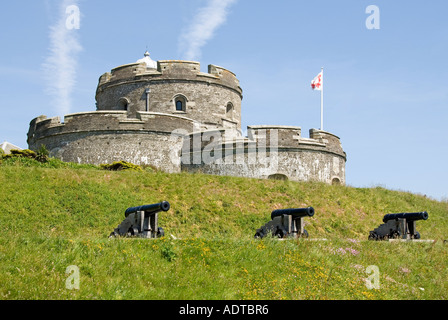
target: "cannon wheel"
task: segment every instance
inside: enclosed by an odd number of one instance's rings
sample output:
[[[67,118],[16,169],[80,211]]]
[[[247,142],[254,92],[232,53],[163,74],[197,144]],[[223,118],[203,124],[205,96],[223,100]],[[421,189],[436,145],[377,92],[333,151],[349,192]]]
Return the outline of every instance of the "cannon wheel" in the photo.
[[[114,238],[118,236],[118,233],[115,231],[114,231],[110,233],[109,238]]]
[[[279,238],[284,238],[285,236],[285,234],[283,230],[279,228],[278,228],[275,233],[274,235]]]
[[[264,237],[264,233],[261,231],[257,231],[254,236],[255,239],[260,239]]]
[[[421,237],[419,232],[415,232],[414,237],[414,239],[420,239],[420,237]]]
[[[308,238],[309,236],[309,235],[306,229],[304,229],[302,234],[299,236],[303,238]]]
[[[138,235],[139,231],[138,233],[138,228],[134,227],[130,227],[128,230],[127,235],[128,236],[130,237]]]
[[[158,226],[157,233],[157,237],[163,237],[165,236],[163,228],[159,227]]]
[[[400,238],[400,232],[396,230],[395,230],[390,234],[389,238],[393,239],[397,239]]]
[[[370,240],[378,240],[378,236],[375,232],[371,231],[368,238]]]

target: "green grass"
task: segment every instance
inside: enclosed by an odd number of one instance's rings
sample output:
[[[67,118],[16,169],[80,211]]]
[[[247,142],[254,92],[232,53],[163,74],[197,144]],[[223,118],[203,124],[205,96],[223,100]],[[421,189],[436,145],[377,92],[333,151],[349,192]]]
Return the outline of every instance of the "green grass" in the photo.
[[[52,159],[45,164],[28,159],[4,159],[0,167],[0,299],[212,299],[448,299],[448,245],[442,241],[448,238],[448,203],[436,201],[419,195],[380,188],[357,188],[310,182],[304,183],[225,177],[186,173],[168,174],[159,172],[105,171],[94,166],[69,164]],[[124,210],[129,207],[163,201],[170,201],[171,210],[159,214],[159,223],[164,229],[166,237],[154,240],[107,237],[124,220]],[[273,209],[314,206],[316,214],[306,220],[306,227],[312,239],[326,238],[326,241],[298,240],[253,239],[256,229],[270,220],[270,213]],[[385,213],[428,210],[429,220],[416,222],[423,239],[435,239],[435,243],[396,243],[367,241],[368,233],[381,223]],[[66,268],[72,265],[80,268],[80,290],[66,289]],[[376,265],[379,271],[379,289],[367,289],[367,266]]]

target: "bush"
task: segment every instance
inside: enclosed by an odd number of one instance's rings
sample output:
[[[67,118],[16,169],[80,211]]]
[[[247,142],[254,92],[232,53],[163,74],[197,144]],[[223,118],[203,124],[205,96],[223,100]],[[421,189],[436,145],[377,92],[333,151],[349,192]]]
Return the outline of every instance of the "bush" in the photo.
[[[119,162],[114,162],[111,164],[102,164],[100,165],[101,169],[113,171],[130,170],[139,171],[143,171],[143,170],[140,166],[124,161],[117,161]]]
[[[49,158],[49,152],[46,147],[45,145],[41,145],[38,150],[35,159],[40,162],[44,162],[42,163],[48,162]]]
[[[10,158],[17,157],[21,157],[33,159],[36,159],[37,155],[34,151],[27,149],[24,150],[12,150],[9,152],[11,153],[4,156],[5,159]]]
[[[45,146],[43,144],[39,149],[37,153],[33,151],[28,149],[20,150],[11,150],[10,154],[4,155],[3,157],[4,159],[17,158],[23,158],[32,159],[43,163],[48,162],[49,158],[49,156],[48,158],[49,153]]]

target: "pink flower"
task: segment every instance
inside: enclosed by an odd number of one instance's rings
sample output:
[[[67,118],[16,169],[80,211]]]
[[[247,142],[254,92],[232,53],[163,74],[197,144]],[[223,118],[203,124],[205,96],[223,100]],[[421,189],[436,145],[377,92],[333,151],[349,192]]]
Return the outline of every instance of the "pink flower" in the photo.
[[[345,249],[353,255],[358,255],[359,253],[360,252],[352,248],[347,248]]]

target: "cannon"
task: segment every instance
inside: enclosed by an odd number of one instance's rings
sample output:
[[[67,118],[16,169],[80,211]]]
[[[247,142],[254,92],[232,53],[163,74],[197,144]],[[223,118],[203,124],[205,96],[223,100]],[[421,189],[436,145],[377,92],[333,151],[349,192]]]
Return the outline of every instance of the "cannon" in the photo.
[[[309,207],[307,208],[303,208],[281,209],[275,210],[271,212],[271,221],[270,221],[256,231],[255,238],[262,238],[269,234],[270,234],[279,238],[290,238],[309,237],[308,232],[304,228],[304,223],[303,218],[308,217],[312,217],[314,214],[314,207]]]
[[[158,213],[162,211],[166,212],[170,209],[170,205],[168,201],[163,201],[158,203],[129,208],[125,210],[125,218],[121,224],[111,233],[109,237],[115,237],[119,236],[130,237],[153,238],[164,237],[164,232],[162,228],[158,226]]]
[[[416,239],[420,239],[420,233],[416,231],[416,221],[423,220],[427,220],[429,215],[426,211],[421,212],[405,213],[386,214],[383,218],[383,223],[377,228],[372,231],[370,231],[368,239],[371,240],[404,239],[409,240]]]

